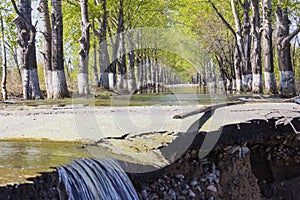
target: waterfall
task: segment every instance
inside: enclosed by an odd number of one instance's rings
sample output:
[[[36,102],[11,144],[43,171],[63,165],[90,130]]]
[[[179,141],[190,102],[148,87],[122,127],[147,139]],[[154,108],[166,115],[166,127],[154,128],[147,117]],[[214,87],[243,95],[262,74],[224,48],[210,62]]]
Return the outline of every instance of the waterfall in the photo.
[[[64,184],[69,198],[69,200],[137,200],[138,196],[130,180],[127,175],[116,160],[110,159],[90,159],[86,158],[84,159],[72,161],[69,165],[56,168],[58,172],[60,182]]]

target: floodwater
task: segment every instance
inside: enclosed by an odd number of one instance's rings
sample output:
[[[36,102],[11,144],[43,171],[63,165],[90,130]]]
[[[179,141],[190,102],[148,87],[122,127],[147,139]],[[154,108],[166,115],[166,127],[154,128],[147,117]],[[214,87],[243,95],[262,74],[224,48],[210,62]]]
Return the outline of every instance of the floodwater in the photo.
[[[84,149],[80,143],[64,142],[40,141],[0,141],[0,185],[4,185],[18,183],[24,183],[29,181],[25,178],[34,177],[40,174],[38,172],[49,172],[54,170],[52,167],[63,165],[68,163],[77,158],[90,157],[90,154]]]

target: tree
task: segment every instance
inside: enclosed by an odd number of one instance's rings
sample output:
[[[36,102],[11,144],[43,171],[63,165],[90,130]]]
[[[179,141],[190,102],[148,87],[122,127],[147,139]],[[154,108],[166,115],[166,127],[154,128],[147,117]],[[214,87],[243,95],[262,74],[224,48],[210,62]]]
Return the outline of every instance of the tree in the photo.
[[[259,6],[259,0],[251,0],[252,15],[251,26],[251,33],[252,37],[251,48],[251,62],[253,75],[252,88],[252,92],[257,93],[262,93],[263,89],[262,84],[262,73],[261,52],[261,33],[260,29],[261,29],[260,25]]]
[[[14,8],[18,16],[14,21],[17,27],[18,31],[18,43],[21,49],[21,57],[23,77],[23,99],[39,99],[43,98],[42,94],[40,90],[39,83],[37,68],[36,54],[35,39],[36,33],[36,29],[34,25],[32,25],[31,18],[31,0],[23,0],[18,2],[18,8],[14,0],[11,0]]]
[[[88,94],[90,93],[89,88],[88,71],[89,61],[90,41],[90,34],[89,30],[91,25],[89,22],[88,11],[88,0],[80,0],[81,12],[82,19],[81,20],[81,29],[82,35],[80,39],[79,38],[80,45],[80,49],[79,53],[80,57],[80,63],[78,71],[78,88],[79,94]]]
[[[63,45],[63,31],[62,10],[62,4],[61,0],[52,0],[52,15],[51,13],[52,19],[52,80],[53,98],[61,98],[68,97],[69,95],[65,75],[64,66]]]
[[[2,12],[0,12],[0,17],[1,39],[1,43],[0,48],[1,46],[2,64],[2,80],[1,84],[2,92],[2,96],[3,100],[7,100],[7,91],[6,87],[7,71],[7,63],[6,50],[5,43],[4,28],[4,24],[3,19]]]
[[[98,10],[94,11],[101,14],[94,14],[93,18],[93,22],[96,21],[98,22],[98,30],[94,22],[92,27],[94,33],[98,39],[99,56],[100,74],[100,83],[99,85],[104,87],[106,89],[112,88],[113,86],[113,80],[110,79],[114,77],[108,75],[113,73],[112,72],[110,64],[110,60],[108,50],[107,36],[108,22],[108,17],[107,2],[106,0],[102,0],[100,5],[97,0],[94,3],[96,7],[100,6],[102,13]]]
[[[272,28],[272,23],[271,19],[272,13],[272,1],[270,0],[262,0],[263,14],[263,34],[262,41],[263,45],[264,65],[264,73],[265,89],[267,93],[275,94],[277,89],[274,71],[273,51],[272,36],[273,29]]]
[[[277,46],[278,62],[280,73],[280,81],[278,91],[281,96],[289,97],[295,95],[295,85],[294,72],[292,67],[291,58],[291,46],[290,42],[300,31],[300,25],[290,34],[290,26],[291,22],[288,15],[288,10],[287,5],[283,5],[283,0],[278,0],[278,4],[275,12],[276,16],[277,25],[276,29],[277,33]]]
[[[40,51],[43,57],[44,71],[45,83],[46,87],[47,97],[48,99],[52,99],[54,94],[53,93],[52,72],[52,34],[50,18],[48,4],[48,0],[40,0],[38,8],[41,27],[42,39],[42,50]]]

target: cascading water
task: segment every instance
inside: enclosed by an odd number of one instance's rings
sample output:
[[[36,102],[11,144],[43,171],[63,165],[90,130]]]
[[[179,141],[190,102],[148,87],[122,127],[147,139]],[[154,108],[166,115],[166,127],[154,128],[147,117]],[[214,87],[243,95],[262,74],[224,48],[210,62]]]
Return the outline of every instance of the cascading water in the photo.
[[[82,159],[73,161],[70,165],[64,166],[57,168],[61,183],[65,184],[66,191],[70,200],[137,200],[138,196],[130,180],[127,175],[124,171],[120,166],[116,160],[110,159]]]

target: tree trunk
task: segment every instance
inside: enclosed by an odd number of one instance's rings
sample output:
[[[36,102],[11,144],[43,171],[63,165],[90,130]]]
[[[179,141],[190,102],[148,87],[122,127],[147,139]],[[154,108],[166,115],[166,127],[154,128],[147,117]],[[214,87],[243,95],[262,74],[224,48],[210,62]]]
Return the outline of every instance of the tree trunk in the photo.
[[[239,55],[239,51],[237,46],[235,47],[234,56],[234,61],[235,75],[236,79],[235,80],[235,84],[236,92],[239,93],[242,91],[242,81],[241,64],[242,64],[241,59]]]
[[[252,73],[250,57],[251,49],[251,43],[250,26],[250,22],[249,15],[250,5],[249,0],[244,0],[243,8],[244,12],[243,31],[243,47],[244,47],[243,51],[244,51],[242,59],[242,64],[243,62],[242,69],[242,84],[243,90],[247,92],[251,91],[252,87]]]
[[[42,46],[42,50],[44,69],[45,84],[46,86],[47,96],[48,100],[53,98],[52,77],[52,38],[51,27],[49,11],[48,4],[48,0],[40,0],[38,9],[41,27],[42,39],[43,39]]]
[[[300,31],[300,27],[298,27],[291,35],[289,32],[290,21],[288,17],[288,11],[286,7],[280,7],[279,4],[276,10],[277,32],[277,44],[278,62],[280,73],[280,81],[278,91],[281,96],[287,97],[294,96],[295,94],[295,87],[294,72],[292,67],[290,49],[290,42],[293,37]],[[283,3],[280,0],[279,3]]]
[[[62,9],[62,4],[61,0],[52,0],[52,54],[52,74],[53,98],[62,98],[67,97],[70,95],[69,94],[66,81],[64,68],[63,49],[63,30]]]
[[[273,50],[272,37],[272,24],[271,20],[272,14],[272,1],[270,0],[262,0],[263,14],[263,35],[262,39],[263,45],[264,65],[264,73],[265,89],[267,93],[275,94],[277,89],[276,88],[276,82],[274,72]]]
[[[3,20],[2,13],[0,13],[0,19],[1,37],[1,47],[2,53],[1,51],[2,59],[2,80],[1,84],[2,92],[2,96],[3,100],[7,100],[7,91],[6,87],[7,71],[7,62],[6,51],[5,42],[4,29],[4,25]]]
[[[17,7],[14,0],[11,1],[18,16],[14,21],[16,23],[18,31],[18,43],[21,48],[21,60],[22,64],[23,82],[23,99],[39,99],[43,98],[40,88],[39,83],[37,69],[36,53],[35,42],[36,30],[31,21],[31,1],[27,0],[19,1]]]
[[[95,39],[94,38],[93,51],[93,55],[94,63],[93,67],[94,73],[94,77],[95,85],[98,87],[100,87],[99,77],[98,74],[97,59],[97,47]]]
[[[261,38],[260,27],[259,6],[259,0],[253,0],[251,1],[252,13],[252,19],[251,21],[252,27],[251,31],[252,35],[252,50],[251,55],[252,71],[253,75],[252,88],[252,92],[257,93],[262,93],[262,73],[261,52]]]
[[[129,31],[128,34],[128,45],[129,50],[128,55],[128,64],[129,68],[128,79],[128,90],[131,91],[135,91],[137,88],[136,84],[135,69],[135,56],[134,47],[133,36],[133,32]]]
[[[87,0],[80,0],[81,12],[81,31],[82,35],[80,39],[79,38],[80,48],[79,54],[80,56],[80,64],[78,70],[78,90],[79,94],[88,94],[90,93],[89,88],[89,82],[88,73],[89,61],[90,41],[90,34],[89,30],[90,26],[88,15],[88,5]]]

